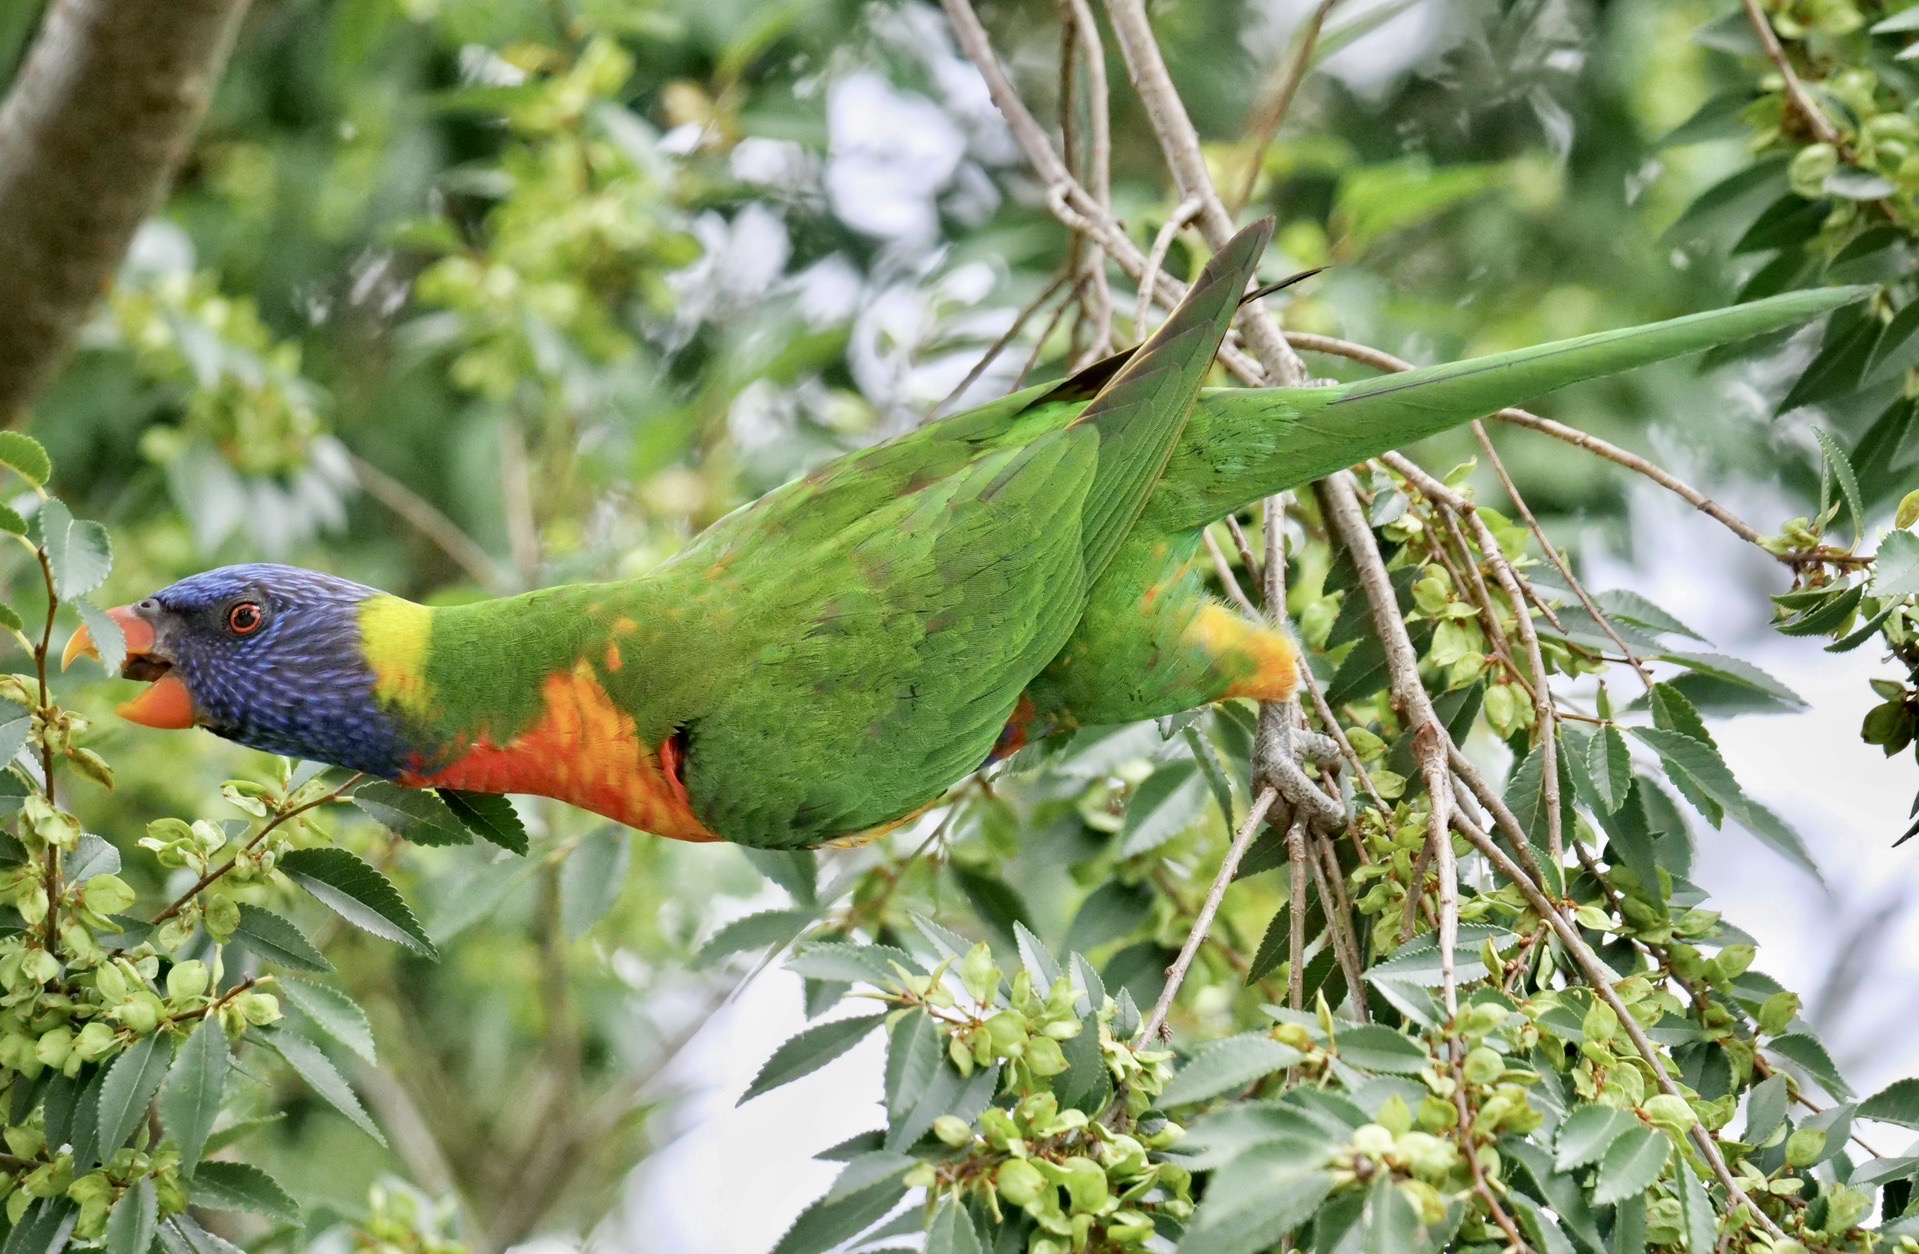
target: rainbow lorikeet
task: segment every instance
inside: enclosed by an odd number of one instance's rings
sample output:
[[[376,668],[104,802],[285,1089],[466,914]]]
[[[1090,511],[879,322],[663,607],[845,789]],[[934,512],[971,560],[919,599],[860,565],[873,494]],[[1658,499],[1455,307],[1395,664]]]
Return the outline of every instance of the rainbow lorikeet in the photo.
[[[121,713],[150,727],[202,727],[244,744],[419,786],[551,796],[661,836],[791,849],[872,832],[914,815],[995,754],[1056,729],[1143,719],[1235,697],[1285,699],[1295,688],[1296,653],[1286,634],[1212,600],[1196,560],[1204,526],[1249,503],[1558,386],[1785,326],[1857,298],[1858,291],[1803,292],[1658,324],[1336,387],[1199,390],[1272,230],[1270,220],[1243,231],[1215,256],[1167,321],[1140,349],[833,461],[721,520],[651,574],[624,582],[560,587],[460,606],[428,608],[340,578],[284,566],[241,565],[192,576],[113,614],[128,638],[123,675],[152,684]],[[92,645],[78,635],[68,660]]]

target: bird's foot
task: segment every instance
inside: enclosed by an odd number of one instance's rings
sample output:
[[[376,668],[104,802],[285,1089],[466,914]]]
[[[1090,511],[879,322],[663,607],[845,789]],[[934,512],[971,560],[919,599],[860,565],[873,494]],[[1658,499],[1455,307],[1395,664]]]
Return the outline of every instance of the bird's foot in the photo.
[[[1328,833],[1343,830],[1350,820],[1350,811],[1343,801],[1327,794],[1320,782],[1307,775],[1301,763],[1311,761],[1327,771],[1341,761],[1339,745],[1331,738],[1301,727],[1296,702],[1266,704],[1261,710],[1255,753],[1256,776],[1272,786],[1293,813],[1304,817],[1311,828]]]

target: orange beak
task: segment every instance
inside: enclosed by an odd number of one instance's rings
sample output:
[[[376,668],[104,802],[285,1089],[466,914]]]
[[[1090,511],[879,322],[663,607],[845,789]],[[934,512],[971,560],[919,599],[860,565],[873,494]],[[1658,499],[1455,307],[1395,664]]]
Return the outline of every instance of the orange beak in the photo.
[[[168,669],[163,669],[140,696],[119,706],[118,713],[131,722],[158,729],[184,729],[194,727],[194,711],[190,694],[183,680]],[[137,670],[151,673],[156,660],[152,656],[156,635],[152,624],[130,607],[122,606],[107,611],[108,615],[120,628],[125,638],[127,659],[120,670],[123,676],[145,679],[147,675],[129,673]],[[100,657],[98,650],[89,630],[83,624],[69,641],[62,658],[63,671],[81,656]]]

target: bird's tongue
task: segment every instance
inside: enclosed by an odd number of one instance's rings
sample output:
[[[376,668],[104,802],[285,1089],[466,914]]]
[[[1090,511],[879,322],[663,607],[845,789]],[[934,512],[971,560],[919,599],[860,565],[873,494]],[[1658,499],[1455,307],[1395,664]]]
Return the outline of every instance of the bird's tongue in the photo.
[[[175,674],[167,673],[155,680],[137,697],[117,707],[117,712],[129,721],[156,729],[187,729],[194,725],[193,705],[186,684]]]

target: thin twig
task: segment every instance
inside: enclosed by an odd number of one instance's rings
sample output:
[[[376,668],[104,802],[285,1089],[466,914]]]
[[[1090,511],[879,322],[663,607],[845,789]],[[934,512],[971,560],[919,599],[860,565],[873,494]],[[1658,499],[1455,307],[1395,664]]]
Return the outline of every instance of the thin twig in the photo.
[[[363,774],[356,773],[333,790],[315,799],[276,815],[257,832],[242,849],[241,854],[252,851],[272,832],[289,821],[338,798],[364,778]],[[238,861],[239,855],[212,868],[159,914],[149,921],[151,926],[157,926],[176,916],[194,897],[232,870]]]
[[[1254,141],[1242,183],[1232,205],[1235,211],[1242,210],[1250,200],[1267,151],[1287,117],[1296,94],[1311,64],[1325,22],[1340,0],[1321,0],[1302,25],[1293,43],[1293,52],[1279,85],[1270,102],[1262,106],[1247,128]]]
[[[1159,1038],[1173,1003],[1201,946],[1209,933],[1214,919],[1244,855],[1277,797],[1277,793],[1269,787],[1261,790],[1235,834],[1207,896],[1176,959],[1168,969],[1166,983],[1138,1039],[1151,1043]]]
[[[1261,616],[1257,608],[1246,595],[1232,571],[1227,559],[1210,530],[1202,532],[1203,542],[1217,575],[1230,598],[1250,617],[1257,619]]]
[[[1166,258],[1177,235],[1201,209],[1199,198],[1190,196],[1180,202],[1157,233],[1147,258],[1143,275],[1139,282],[1137,303],[1133,323],[1133,333],[1136,341],[1143,342],[1148,334],[1147,328],[1153,296]]]
[[[1015,339],[1031,318],[1069,279],[1069,274],[1063,270],[1031,301],[1020,310],[1013,323],[986,351],[954,389],[928,413],[929,420],[937,416],[970,388]]]
[[[1842,136],[1807,90],[1792,65],[1772,26],[1756,0],[1742,0],[1744,10],[1766,54],[1781,74],[1787,95],[1819,141],[1839,147],[1843,146]]]
[[[356,454],[348,453],[356,479],[368,493],[437,547],[480,585],[496,593],[506,591],[510,584],[491,555],[434,505],[399,480],[387,474]]]
[[[1538,883],[1528,875],[1484,832],[1455,810],[1453,824],[1504,879],[1518,887],[1536,913],[1550,925],[1598,997],[1612,1009],[1635,1048],[1652,1071],[1661,1092],[1682,1097],[1653,1044],[1613,986],[1614,976],[1557,907],[1547,899]],[[1748,1207],[1757,1222],[1776,1240],[1785,1239],[1782,1230],[1753,1203],[1733,1176],[1712,1134],[1699,1124],[1692,1129],[1693,1141],[1734,1204]]]

